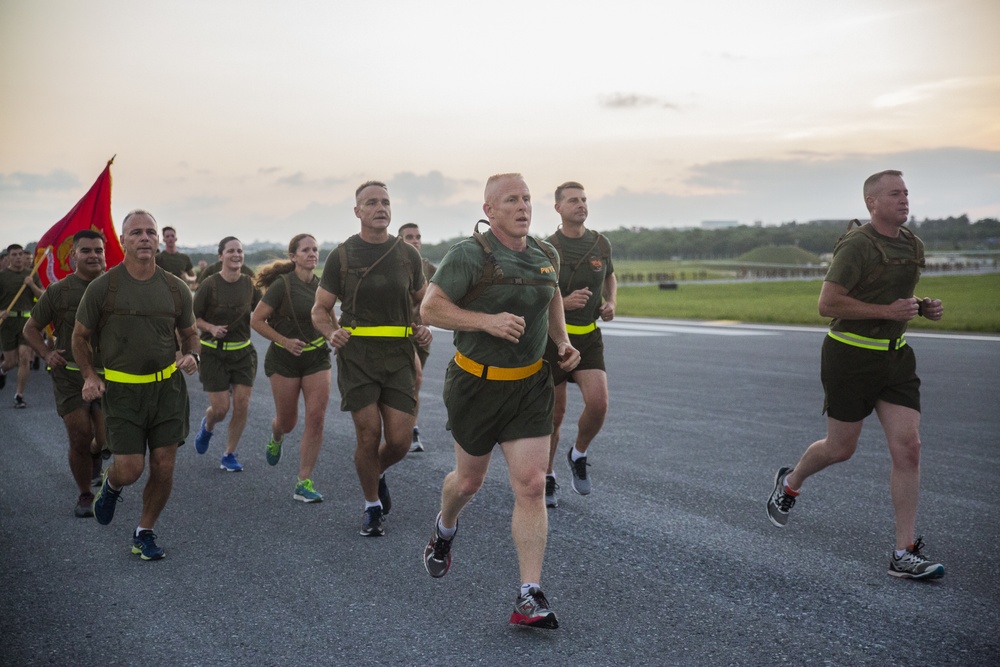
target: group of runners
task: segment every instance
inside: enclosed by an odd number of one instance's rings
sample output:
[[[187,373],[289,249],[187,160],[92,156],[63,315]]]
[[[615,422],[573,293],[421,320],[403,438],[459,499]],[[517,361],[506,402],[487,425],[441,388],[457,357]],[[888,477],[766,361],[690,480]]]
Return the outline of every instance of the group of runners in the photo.
[[[41,291],[12,245],[6,270],[0,272],[0,296],[5,304],[15,284],[32,288],[3,317],[3,371],[19,368],[16,407],[23,403],[24,358],[36,352],[50,368],[57,408],[69,435],[69,464],[79,492],[74,514],[110,524],[123,489],[150,469],[130,549],[146,561],[165,557],[153,529],[170,496],[178,446],[188,440],[191,417],[184,374],[198,373],[210,405],[196,417],[195,451],[205,455],[220,424],[229,417],[219,467],[229,473],[243,470],[236,452],[245,428],[258,360],[251,329],[269,341],[263,364],[276,406],[264,452],[267,463],[276,466],[297,423],[300,395],[306,408],[293,499],[309,504],[324,499],[312,481],[320,449],[335,360],[342,411],[351,413],[356,439],[354,462],[364,502],[359,534],[384,536],[392,503],[386,472],[410,452],[423,451],[417,420],[421,375],[432,341],[431,327],[454,331],[455,354],[447,366],[443,396],[454,444],[455,467],[443,480],[440,506],[423,553],[426,571],[437,579],[449,572],[460,513],[482,486],[495,448],[505,457],[514,498],[511,525],[521,579],[510,622],[548,629],[559,625],[541,586],[549,509],[559,506],[556,462],[569,382],[579,386],[583,401],[575,441],[565,452],[571,489],[582,496],[591,493],[588,452],[608,413],[608,389],[600,322],[614,319],[618,292],[609,241],[585,225],[589,212],[584,186],[568,181],[554,191],[561,227],[544,242],[530,235],[533,200],[521,174],[491,176],[484,190],[483,219],[472,236],[454,245],[436,268],[420,256],[420,227],[410,222],[391,234],[391,202],[386,184],[370,180],[357,187],[354,211],[361,229],[328,255],[320,278],[315,275],[320,251],[315,236],[299,233],[289,241],[287,258],[249,272],[240,240],[228,235],[218,243],[218,263],[195,280],[190,259],[176,250],[176,230],[163,228],[168,250],[159,253],[160,230],[152,213],[133,209],[120,225],[125,261],[106,272],[101,234],[86,230],[73,237],[73,274]],[[891,486],[897,521],[896,549],[888,573],[907,578],[939,578],[945,569],[921,553],[922,539],[914,539],[919,476],[919,387],[912,351],[904,342],[905,323],[917,315],[940,320],[941,302],[913,296],[923,257],[922,243],[902,225],[908,218],[907,193],[899,171],[874,174],[863,186],[871,221],[839,242],[819,300],[821,314],[834,318],[822,357],[828,431],[794,466],[779,468],[766,509],[773,524],[784,527],[805,478],[854,453],[864,417],[876,410],[885,431],[893,466]],[[109,452],[114,458],[103,472],[101,460]],[[55,342],[41,334],[51,323]]]

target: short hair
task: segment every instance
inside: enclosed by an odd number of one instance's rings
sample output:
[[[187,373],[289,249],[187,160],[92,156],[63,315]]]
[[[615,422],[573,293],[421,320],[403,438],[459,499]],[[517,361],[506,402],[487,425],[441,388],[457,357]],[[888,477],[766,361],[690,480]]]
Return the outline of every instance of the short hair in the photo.
[[[105,237],[101,233],[91,229],[84,229],[75,233],[73,237],[74,246],[75,244],[82,239],[99,239],[103,241]]]
[[[360,195],[362,191],[368,187],[375,186],[380,187],[388,191],[387,185],[383,182],[375,180],[369,180],[361,184],[356,190],[355,196],[356,201]]]
[[[237,237],[233,236],[226,236],[219,242],[218,249],[218,255],[222,255],[225,249],[225,246],[231,241],[237,241],[241,243]]]
[[[866,201],[869,196],[874,196],[876,188],[881,179],[886,176],[894,176],[901,177],[903,172],[896,170],[885,170],[869,176],[865,181],[863,188],[863,196]]]
[[[23,250],[23,246],[19,244],[15,243],[13,243],[8,246],[6,250],[8,254],[12,251],[15,250]]]
[[[523,176],[517,172],[509,172],[507,173],[500,173],[490,176],[487,181],[484,191],[484,200],[488,201],[491,188],[494,187],[497,182],[507,179],[515,179],[524,180]]]
[[[128,212],[122,222],[122,231],[124,232],[130,218],[136,215],[145,215],[149,217],[156,225],[156,219],[151,213],[146,210],[140,208],[136,208]],[[167,227],[164,230],[173,228]]]
[[[400,226],[396,232],[401,235],[404,230],[413,228],[415,229],[419,229],[419,225],[417,223],[409,222]]]
[[[563,191],[567,189],[576,189],[585,190],[584,186],[578,182],[572,181],[568,181],[556,187],[555,194],[555,202],[558,203],[563,199]]]
[[[176,230],[174,227],[170,226],[166,226],[161,229],[161,234],[162,234],[168,231],[172,231],[176,234]]]

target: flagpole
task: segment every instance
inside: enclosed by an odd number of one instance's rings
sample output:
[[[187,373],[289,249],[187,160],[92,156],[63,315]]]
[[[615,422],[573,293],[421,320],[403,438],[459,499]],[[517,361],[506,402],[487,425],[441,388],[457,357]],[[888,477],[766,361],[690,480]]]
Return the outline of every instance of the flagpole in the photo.
[[[17,301],[27,286],[26,284],[22,284],[20,288],[11,302],[0,318],[0,325],[7,318],[10,310]],[[51,254],[52,248],[50,245],[43,255],[35,264],[28,278],[32,278],[37,272],[42,262]]]

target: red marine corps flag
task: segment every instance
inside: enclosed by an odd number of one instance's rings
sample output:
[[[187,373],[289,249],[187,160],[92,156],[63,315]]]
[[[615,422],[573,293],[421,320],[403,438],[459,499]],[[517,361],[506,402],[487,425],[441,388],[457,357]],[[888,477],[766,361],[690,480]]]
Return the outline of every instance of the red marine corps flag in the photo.
[[[69,265],[74,233],[86,229],[91,229],[102,234],[105,242],[105,256],[108,269],[120,263],[125,255],[111,217],[111,191],[112,183],[110,171],[114,158],[113,156],[91,188],[66,216],[52,227],[39,239],[35,251],[35,262],[38,266],[39,279],[44,287],[74,272],[75,268]]]

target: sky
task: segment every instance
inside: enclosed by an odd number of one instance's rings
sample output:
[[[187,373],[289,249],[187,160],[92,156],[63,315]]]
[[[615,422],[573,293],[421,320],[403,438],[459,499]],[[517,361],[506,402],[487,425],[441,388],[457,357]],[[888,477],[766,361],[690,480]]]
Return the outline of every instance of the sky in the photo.
[[[585,184],[592,228],[696,226],[703,221],[730,220],[745,224],[865,217],[861,186],[867,175],[885,169],[902,169],[917,220],[966,214],[973,220],[1000,215],[1000,3],[995,0],[909,0],[816,2],[759,0],[567,2],[510,0],[502,3],[385,0],[381,2],[259,1],[4,0],[0,5],[0,243],[34,241],[73,207],[114,154],[112,215],[117,225],[132,208],[143,208],[177,230],[181,247],[214,244],[223,236],[283,243],[300,231],[332,243],[358,231],[353,190],[369,178],[388,182],[395,227],[417,221],[426,243],[468,235],[482,214],[483,186],[491,173],[522,172],[534,198],[532,233],[548,235],[558,226],[552,191],[567,179]]]

